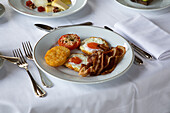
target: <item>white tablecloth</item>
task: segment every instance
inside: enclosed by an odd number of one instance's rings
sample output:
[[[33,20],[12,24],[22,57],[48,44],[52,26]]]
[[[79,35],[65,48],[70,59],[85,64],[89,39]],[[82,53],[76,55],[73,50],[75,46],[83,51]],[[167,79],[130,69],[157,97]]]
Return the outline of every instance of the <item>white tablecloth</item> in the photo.
[[[48,93],[46,97],[40,98],[35,95],[29,78],[25,70],[18,68],[17,66],[6,61],[3,68],[0,71],[0,113],[170,113],[170,68],[170,58],[162,61],[154,60],[151,61],[144,59],[144,66],[134,65],[132,66],[129,71],[120,77],[105,83],[90,85],[76,84],[64,81],[47,75],[55,85],[51,88],[47,88],[43,87],[37,70],[34,63],[28,60],[29,68],[35,79]],[[87,21],[91,21],[95,24],[93,25],[102,27],[105,25],[112,27],[118,21],[134,16],[138,13],[122,7],[115,3],[114,0],[89,0],[86,6],[78,12],[68,17],[57,19],[44,19],[34,18],[17,13],[9,7],[7,0],[1,0],[0,2],[6,7],[6,13],[0,20],[0,52],[6,55],[12,56],[12,49],[22,47],[21,42],[29,40],[33,45],[44,35],[48,32],[37,29],[34,25],[36,23],[44,23],[52,26],[56,26],[68,24],[73,24]],[[157,25],[170,34],[170,12],[164,11],[167,13],[153,14],[152,13],[146,14],[139,12],[145,15]],[[165,10],[170,10],[169,8]]]

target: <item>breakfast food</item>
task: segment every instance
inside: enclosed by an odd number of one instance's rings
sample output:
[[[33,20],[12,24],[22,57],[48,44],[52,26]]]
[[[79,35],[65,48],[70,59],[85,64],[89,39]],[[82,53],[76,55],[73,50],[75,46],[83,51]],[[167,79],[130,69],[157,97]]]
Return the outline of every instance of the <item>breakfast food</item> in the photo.
[[[80,47],[81,51],[86,54],[90,55],[93,53],[91,52],[102,50],[104,50],[100,47],[107,47],[105,48],[109,47],[107,42],[103,39],[98,37],[92,37],[88,38],[82,41]]]
[[[139,3],[144,5],[148,5],[154,0],[130,0],[133,2]]]
[[[69,48],[71,50],[72,50],[80,46],[81,40],[80,42],[80,37],[76,34],[67,34],[63,35],[59,38],[58,43],[61,47],[62,46]]]
[[[53,1],[52,1],[51,5],[55,7],[58,7],[60,9],[65,10],[69,8],[69,6],[61,1],[59,0],[55,0]]]
[[[70,54],[70,50],[68,48],[61,46],[56,46],[54,47],[47,51],[47,52],[44,58],[47,64],[51,66],[56,67],[62,65],[66,62],[68,56],[69,58]]]
[[[88,63],[87,58],[89,57],[81,53],[76,53],[78,54],[72,54],[69,58],[65,64],[65,66],[69,68],[78,72],[80,69],[82,64],[88,65],[86,64]]]
[[[57,42],[58,42],[59,46],[56,46],[47,51],[47,52],[44,58],[45,58],[45,60],[48,65],[56,67],[64,64],[67,68],[71,69],[78,72],[82,77],[91,76],[104,75],[110,73],[115,69],[117,65],[123,58],[126,52],[126,48],[122,46],[113,47],[109,47],[109,46],[106,40],[103,39],[98,37],[91,37],[86,39],[82,41],[82,43],[80,41],[80,37],[76,34],[64,34],[66,35],[62,35]],[[70,55],[70,50],[72,50],[79,47],[80,43],[81,43],[81,44],[80,48],[83,53],[75,53]]]
[[[88,57],[88,63],[87,65],[83,64],[82,65],[79,71],[79,75],[83,75],[81,76],[85,77],[89,75],[91,76],[102,75],[107,74],[112,72],[120,61],[121,61],[124,56],[126,52],[126,51],[125,47],[121,46],[118,46],[114,48],[112,47],[110,50],[106,51],[97,51],[93,52],[93,54],[92,55]]]
[[[27,6],[31,9],[36,9],[37,7],[38,12],[44,12],[44,11],[48,12],[52,12],[54,13],[63,11],[68,9],[71,4],[71,0],[29,0],[27,1],[26,2],[26,6]]]

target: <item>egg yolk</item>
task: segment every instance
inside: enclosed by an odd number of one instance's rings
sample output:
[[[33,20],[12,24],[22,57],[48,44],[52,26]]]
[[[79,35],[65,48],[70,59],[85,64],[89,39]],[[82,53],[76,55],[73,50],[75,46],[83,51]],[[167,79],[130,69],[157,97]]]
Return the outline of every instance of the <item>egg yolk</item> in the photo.
[[[87,44],[88,47],[92,49],[99,49],[98,44],[99,43],[91,42]]]
[[[69,62],[72,62],[76,64],[79,64],[83,61],[78,57],[73,57],[69,59]]]

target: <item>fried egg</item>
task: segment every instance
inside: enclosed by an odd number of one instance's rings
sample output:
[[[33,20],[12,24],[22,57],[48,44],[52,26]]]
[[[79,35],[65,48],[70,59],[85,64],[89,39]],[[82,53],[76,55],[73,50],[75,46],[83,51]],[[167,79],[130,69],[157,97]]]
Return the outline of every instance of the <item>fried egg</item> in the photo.
[[[74,53],[76,54],[72,54],[69,58],[65,64],[65,66],[69,68],[78,72],[80,69],[82,64],[88,65],[86,64],[88,63],[87,58],[89,57],[81,53]]]
[[[82,41],[81,44],[80,48],[82,52],[87,54],[90,55],[91,55],[93,51],[97,51],[102,50],[96,46],[99,44],[103,44],[108,45],[108,44],[104,39],[97,37],[91,37],[89,38],[88,38]]]

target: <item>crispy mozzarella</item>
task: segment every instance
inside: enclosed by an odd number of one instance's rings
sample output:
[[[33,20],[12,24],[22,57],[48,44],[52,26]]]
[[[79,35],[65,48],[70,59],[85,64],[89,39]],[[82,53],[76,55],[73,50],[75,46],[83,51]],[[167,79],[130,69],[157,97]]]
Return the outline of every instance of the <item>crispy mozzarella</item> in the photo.
[[[95,49],[88,47],[88,43],[94,42],[95,43],[108,45],[108,44],[104,39],[97,37],[92,37],[88,38],[82,41],[80,48],[81,50],[87,54],[90,54],[94,51],[98,51],[102,49]]]
[[[87,60],[88,56],[85,56],[84,54],[78,53],[80,54],[72,54],[68,60],[65,64],[65,66],[76,71],[79,71],[81,67],[81,64],[83,64],[87,65],[88,61]],[[78,63],[78,64],[74,62],[73,62],[69,59],[74,58],[75,58],[78,57],[78,59],[82,60]]]

